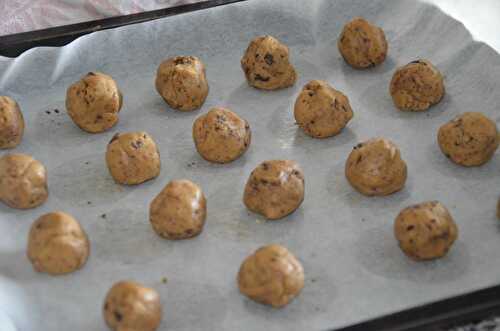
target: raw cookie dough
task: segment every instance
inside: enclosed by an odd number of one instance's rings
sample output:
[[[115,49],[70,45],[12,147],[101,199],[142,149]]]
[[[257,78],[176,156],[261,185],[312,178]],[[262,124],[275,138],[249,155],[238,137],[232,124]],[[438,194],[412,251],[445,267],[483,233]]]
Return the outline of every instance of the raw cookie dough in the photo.
[[[10,207],[20,209],[27,209],[36,207],[45,202],[48,196],[47,180],[47,176],[45,168],[40,162],[25,154],[7,154],[0,158],[0,200]]]
[[[161,164],[159,152],[156,145],[151,136],[144,132],[130,132],[122,134],[118,133],[114,135],[107,147],[106,158],[107,165],[110,173],[116,182],[123,184],[132,185],[139,184],[159,176]]]
[[[155,85],[158,92],[170,107],[182,111],[191,111],[200,108],[204,102],[208,94],[209,89],[208,84],[206,79],[205,66],[197,57],[191,56],[177,56],[166,60],[161,63],[157,71],[156,81]]]
[[[250,43],[244,55],[241,60],[241,65],[249,85],[260,89],[271,90],[285,88],[291,86],[295,83],[297,76],[294,68],[289,61],[289,51],[287,46],[283,44],[275,38],[271,36],[260,36],[253,39]]]
[[[304,175],[302,170],[295,161],[287,160],[270,160],[263,162],[253,170],[246,184],[243,200],[247,208],[252,211],[262,215],[268,219],[277,219],[282,218],[290,214],[298,208],[304,199]]]
[[[247,121],[241,118],[235,113],[227,109],[218,107],[212,109],[207,113],[197,118],[193,125],[193,137],[196,148],[202,157],[208,161],[219,163],[225,163],[230,162],[240,157],[247,149],[251,141],[251,132],[250,127]]]
[[[97,72],[90,72],[79,81],[71,85],[67,90],[66,103],[67,112],[75,124],[83,130],[92,133],[97,133],[105,131],[111,128],[117,123],[119,119],[118,115],[121,108],[123,99],[116,83],[111,77],[105,74]]]
[[[349,182],[356,190],[365,195],[370,196],[385,196],[403,189],[407,176],[407,168],[406,164],[401,158],[400,152],[396,145],[387,139],[381,138],[373,138],[365,142],[359,144],[354,147],[347,160],[345,166],[345,173]]]
[[[22,113],[16,101],[9,97],[5,96],[0,96],[0,149],[4,149],[13,148],[17,146],[21,141],[23,136],[24,130],[25,125]]]
[[[81,227],[78,221],[70,215],[59,211],[44,214],[33,223],[29,234],[27,254],[36,271],[48,273],[54,275],[64,274],[73,272],[81,268],[87,261],[89,254],[89,242],[86,233]]]
[[[398,68],[394,74],[390,83],[390,93],[396,107],[403,111],[424,111],[441,100],[445,93],[444,81],[442,76],[438,69],[431,64],[428,60],[416,60],[402,67]]]
[[[388,46],[384,32],[381,28],[372,24],[363,18],[357,17],[345,25],[338,40],[337,46],[344,60],[354,68],[361,69],[375,66],[383,62],[387,56]]]
[[[111,330],[120,331],[154,331],[159,327],[162,317],[162,309],[159,295],[156,290],[131,281],[121,281],[117,283],[108,291],[103,308],[103,313],[106,323]]]
[[[273,244],[260,248],[245,259],[240,268],[238,275],[238,284],[240,292],[254,301],[272,306],[278,308],[285,306],[300,293],[304,285],[304,272],[301,263],[284,246]]]
[[[400,247],[406,255],[416,260],[427,260],[439,258],[445,255],[456,239],[458,235],[458,229],[454,221],[446,207],[437,201],[430,201],[407,207],[400,212],[395,221],[394,228],[394,232]]]
[[[483,164],[490,160],[498,147],[499,139],[496,124],[482,113],[476,112],[467,112],[458,116],[449,122],[440,127],[438,134],[438,143],[441,150],[444,154],[454,162],[463,166],[478,166]]]
[[[324,138],[336,135],[340,132],[353,117],[353,113],[347,96],[331,87],[327,82],[319,80],[313,80],[306,84],[296,100],[294,110],[295,119],[297,123],[309,136],[317,138]]]
[[[200,187],[188,180],[173,180],[167,184],[163,190],[154,198],[150,205],[150,221],[153,228],[157,234],[167,239],[185,239],[197,236],[201,233],[206,219],[206,199]]]

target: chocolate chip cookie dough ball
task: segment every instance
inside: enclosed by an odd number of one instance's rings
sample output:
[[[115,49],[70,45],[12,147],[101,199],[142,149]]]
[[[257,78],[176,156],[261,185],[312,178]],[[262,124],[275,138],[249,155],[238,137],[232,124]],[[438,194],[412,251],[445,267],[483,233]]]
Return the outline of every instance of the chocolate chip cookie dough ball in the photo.
[[[20,144],[23,136],[25,124],[23,116],[17,102],[11,98],[6,96],[0,96],[0,149],[4,149],[13,148]]]
[[[296,259],[294,255],[281,245],[273,244],[260,248],[245,259],[240,268],[237,279],[240,292],[254,301],[272,306],[278,308],[285,306],[300,293],[304,285],[304,272],[301,263]]]
[[[407,256],[417,260],[427,260],[439,258],[444,256],[457,238],[458,234],[458,229],[454,221],[446,207],[437,201],[433,201],[422,203],[407,207],[400,212],[395,221],[394,228],[394,232],[400,247]]]
[[[482,165],[491,159],[498,146],[498,134],[496,124],[482,113],[476,112],[467,112],[458,116],[449,122],[440,127],[438,134],[438,143],[442,152],[454,162],[460,165],[469,167]]]
[[[238,158],[247,150],[251,140],[251,132],[250,127],[247,121],[241,118],[235,113],[227,109],[218,107],[212,109],[207,113],[197,118],[193,125],[193,137],[195,144],[197,150],[203,158],[210,162],[223,163],[230,162]]]
[[[253,39],[250,43],[241,61],[241,65],[249,85],[260,89],[269,90],[274,90],[284,88],[291,86],[295,83],[297,76],[294,68],[289,61],[289,51],[287,46],[283,44],[275,38],[271,36],[260,36]]]
[[[162,309],[159,295],[156,290],[131,281],[121,281],[113,285],[113,286],[108,292],[104,302],[103,313],[106,323],[111,330],[118,331],[154,331],[159,327],[162,317]]]
[[[201,233],[206,219],[206,200],[202,191],[199,186],[188,180],[173,180],[165,186],[165,187],[154,199],[150,205],[150,221],[153,228],[157,234],[167,239],[185,239],[197,236]]]
[[[363,194],[369,196],[382,196],[391,194],[400,190],[403,188],[407,177],[407,168],[406,164],[402,159],[399,150],[396,145],[387,139],[379,138],[373,138],[354,147],[346,162],[345,169],[346,177],[351,185],[358,191]]]
[[[170,58],[161,63],[157,71],[156,81],[155,85],[158,92],[170,107],[182,111],[191,111],[200,108],[204,102],[208,94],[209,89],[208,84],[206,79],[205,66],[197,57],[191,56],[179,56]]]
[[[353,112],[350,105],[349,100],[344,94],[330,86],[327,82],[319,80],[314,80],[306,84],[296,100],[294,110],[294,114],[296,122],[304,131],[308,135],[315,138],[324,138],[336,135],[342,130],[353,117]]]
[[[119,120],[119,112],[122,106],[122,95],[112,77],[102,73],[96,72],[90,72],[79,81],[73,84],[68,88],[66,98],[66,108],[69,115],[75,124],[83,130],[92,133],[97,133],[105,131],[114,126]]]
[[[56,275],[70,273],[80,269],[87,261],[89,254],[89,242],[86,234],[78,222],[70,215],[60,211],[56,211],[44,215],[39,218],[32,224],[28,240],[27,255],[33,266],[36,271]]]
[[[432,65],[428,60],[417,60],[397,69],[392,78],[390,85],[390,93],[396,107],[403,111],[424,111],[441,100],[445,92],[443,77],[437,68]]]
[[[144,132],[131,132],[122,134],[116,133],[107,146],[106,159],[107,165],[110,172],[115,181],[121,184],[133,185],[142,183],[158,176],[160,172],[161,165],[159,152],[155,143],[151,136]]]
[[[387,55],[388,47],[384,32],[381,28],[372,24],[363,18],[357,17],[345,25],[338,40],[337,46],[341,54],[346,62],[355,68],[360,69],[376,66],[384,61]]]
[[[7,154],[0,158],[0,200],[7,205],[13,208],[22,209],[27,209],[36,207],[45,202],[48,196],[47,179],[47,174],[45,168],[40,162],[25,154]]]
[[[280,219],[294,212],[300,205],[304,198],[304,175],[302,170],[295,161],[287,160],[271,160],[263,162],[253,170],[246,184],[243,200],[247,208],[252,211],[262,215],[268,219]]]

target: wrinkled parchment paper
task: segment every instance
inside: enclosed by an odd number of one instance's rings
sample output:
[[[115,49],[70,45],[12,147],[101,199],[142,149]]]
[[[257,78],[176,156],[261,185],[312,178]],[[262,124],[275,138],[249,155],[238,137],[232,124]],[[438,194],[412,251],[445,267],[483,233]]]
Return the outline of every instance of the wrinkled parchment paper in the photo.
[[[50,199],[41,207],[23,212],[0,205],[0,324],[3,330],[105,330],[101,309],[104,296],[114,282],[131,278],[159,290],[164,308],[163,330],[321,330],[345,325],[493,285],[500,281],[500,227],[494,215],[499,191],[500,154],[480,168],[457,167],[442,155],[435,140],[438,127],[462,111],[482,111],[498,123],[498,91],[500,87],[500,57],[490,47],[473,41],[464,27],[432,6],[409,0],[341,1],[255,0],[87,35],[62,48],[40,48],[30,50],[17,59],[0,58],[0,92],[18,99],[28,124],[24,139],[15,152],[29,153],[48,168]],[[259,246],[273,242],[284,244],[303,262],[307,280],[302,294],[286,308],[278,310],[256,304],[239,294],[235,279],[241,261]],[[24,253],[31,221],[51,210],[64,210],[79,219],[91,239],[91,255],[86,267],[72,275],[53,277],[34,272]],[[449,208],[459,227],[460,236],[447,257],[434,262],[418,263],[408,260],[400,251],[392,233],[393,220],[401,208],[414,203],[437,198]],[[241,201],[244,185],[251,170],[262,160],[279,158],[296,159],[303,167],[306,178],[306,198],[301,207],[288,218],[270,223],[247,211]],[[410,170],[405,190],[388,197],[368,199],[351,189],[344,176],[344,163],[353,145],[374,136],[384,136],[398,144]],[[149,202],[173,178],[188,178],[202,186],[208,200],[208,219],[203,233],[194,240],[166,241],[154,234],[148,220]],[[109,132],[91,135],[79,130],[66,115],[64,104],[66,87],[93,69],[113,75],[125,95],[119,124]],[[311,79],[325,79],[348,96],[356,116],[339,136],[323,140],[309,138],[295,126],[291,108],[301,87]],[[254,141],[243,158],[226,165],[209,164],[196,153],[190,133],[194,118],[217,105],[228,107],[250,121]],[[162,170],[159,179],[134,187],[116,185],[108,173],[104,159],[106,145],[116,131],[145,130],[153,136],[161,151]],[[155,70],[162,59],[179,54],[198,55],[206,64],[211,93],[201,111],[182,113],[169,109],[154,89]],[[296,86],[268,93],[248,87],[238,62],[251,37],[270,33],[289,45],[299,76]],[[404,113],[394,110],[387,88],[394,68],[420,57],[430,59],[445,75],[447,93],[442,102],[425,113]],[[384,27],[389,43],[389,57],[381,67],[362,71],[351,69],[342,61],[335,44],[344,23],[358,14]]]

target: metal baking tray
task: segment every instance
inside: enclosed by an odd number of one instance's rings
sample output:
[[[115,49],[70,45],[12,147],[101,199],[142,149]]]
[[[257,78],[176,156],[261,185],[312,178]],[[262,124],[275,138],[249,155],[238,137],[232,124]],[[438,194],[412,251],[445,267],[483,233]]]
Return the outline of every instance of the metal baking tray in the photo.
[[[104,21],[87,30],[81,24],[55,35],[46,34],[0,37],[1,52],[19,52],[36,44],[64,43],[85,32],[166,16],[170,17],[98,32],[80,38],[63,48],[32,48],[15,59],[0,58],[0,94],[10,95],[19,101],[28,123],[23,143],[13,151],[31,154],[46,165],[49,175],[50,199],[35,210],[19,211],[0,206],[0,229],[5,237],[0,243],[0,326],[17,330],[95,330],[105,328],[100,309],[106,292],[115,281],[131,278],[158,289],[165,310],[161,330],[314,330],[437,329],[497,312],[500,261],[497,223],[494,210],[498,192],[498,155],[483,167],[468,169],[454,165],[441,155],[435,141],[436,128],[460,112],[478,109],[499,122],[494,93],[500,86],[500,57],[490,47],[474,41],[464,27],[431,5],[413,1],[347,1],[252,0],[206,9],[224,2],[216,1],[150,15],[146,14],[139,20]],[[235,278],[241,261],[258,246],[272,242],[283,243],[302,261],[306,272],[306,285],[299,298],[280,311],[251,302],[238,293]],[[76,273],[58,278],[35,273],[25,256],[26,236],[32,221],[45,212],[57,209],[67,211],[79,219],[91,238],[91,255],[87,265]],[[409,204],[437,198],[449,208],[460,228],[459,239],[445,259],[417,264],[402,255],[392,235],[392,223],[399,210]],[[274,158],[293,158],[301,164],[306,174],[306,198],[301,208],[285,220],[268,222],[244,209],[241,198],[246,177],[260,161]],[[382,135],[398,143],[410,170],[406,189],[390,197],[368,198],[360,195],[347,184],[342,169],[351,147],[360,140]],[[206,230],[196,239],[177,242],[165,241],[154,234],[148,222],[148,204],[166,183],[173,178],[189,178],[203,187],[209,204]],[[65,90],[73,81],[92,69],[113,75],[125,96],[119,125],[104,134],[90,135],[76,128],[64,111]],[[301,87],[310,79],[325,79],[349,96],[356,117],[339,136],[316,141],[304,135],[294,124],[292,106]],[[254,135],[249,151],[240,159],[226,166],[207,163],[196,153],[191,137],[192,120],[215,105],[227,106],[249,121]],[[142,129],[152,134],[162,153],[162,173],[156,180],[134,187],[117,186],[108,174],[104,160],[105,146],[114,133]],[[201,111],[181,113],[169,109],[153,88],[155,69],[162,59],[179,54],[197,55],[206,63],[210,94]],[[267,93],[248,87],[238,62],[250,39],[259,34],[272,34],[288,44],[300,78],[295,87]],[[447,94],[442,102],[425,114],[400,113],[393,108],[387,89],[394,68],[419,57],[431,59],[445,75]],[[344,22],[359,14],[384,27],[390,44],[389,57],[382,66],[366,71],[356,71],[345,65],[336,49],[336,39]]]

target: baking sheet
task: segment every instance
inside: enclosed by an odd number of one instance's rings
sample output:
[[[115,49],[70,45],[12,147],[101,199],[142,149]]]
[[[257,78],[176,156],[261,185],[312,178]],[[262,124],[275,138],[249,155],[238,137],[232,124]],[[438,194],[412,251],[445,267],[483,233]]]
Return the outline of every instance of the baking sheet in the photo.
[[[2,330],[105,330],[100,308],[108,288],[119,279],[132,279],[153,287],[160,293],[165,313],[161,330],[313,330],[333,328],[500,283],[499,226],[494,214],[498,191],[500,159],[498,154],[485,166],[467,169],[454,165],[440,153],[435,136],[439,126],[463,111],[480,111],[499,122],[497,96],[500,85],[500,57],[489,46],[473,41],[464,27],[429,4],[407,0],[344,1],[254,0],[87,35],[62,48],[37,48],[16,59],[0,58],[0,92],[18,99],[28,124],[22,144],[13,151],[31,154],[48,167],[50,199],[36,210],[20,211],[0,205],[0,324]],[[259,246],[273,242],[284,244],[303,262],[307,280],[302,294],[285,309],[278,310],[257,304],[239,294],[235,279],[241,261]],[[70,275],[54,277],[34,272],[24,253],[31,221],[51,210],[65,210],[80,220],[91,240],[91,255],[84,269]],[[446,258],[422,264],[410,261],[400,252],[392,233],[393,220],[401,208],[414,203],[437,198],[449,208],[459,227],[460,237]],[[270,223],[247,211],[241,201],[245,182],[252,169],[262,160],[279,158],[295,159],[304,167],[307,195],[301,207],[288,218]],[[354,144],[374,136],[383,136],[397,142],[410,171],[405,190],[388,197],[370,198],[358,194],[348,184],[343,174],[344,162]],[[208,199],[208,219],[203,233],[194,240],[164,241],[153,232],[148,221],[148,203],[173,178],[188,178],[201,185]],[[104,134],[90,135],[76,128],[64,111],[65,91],[68,85],[92,69],[112,75],[125,95],[119,125]],[[295,126],[292,111],[295,98],[304,84],[311,79],[325,79],[349,96],[355,116],[341,135],[323,140],[310,139]],[[191,136],[192,121],[212,106],[227,106],[249,121],[254,138],[246,155],[229,165],[215,165],[202,160],[195,150]],[[109,175],[103,158],[107,143],[116,131],[146,130],[155,138],[161,152],[162,170],[158,179],[135,187],[117,186]],[[180,54],[198,55],[206,64],[210,93],[201,111],[182,113],[169,109],[154,89],[154,74],[161,59]],[[265,93],[247,86],[238,62],[251,37],[270,33],[288,44],[299,76],[296,86],[284,90]],[[423,114],[396,112],[388,93],[388,85],[395,68],[419,57],[429,58],[445,75],[447,94],[440,104]],[[343,24],[358,14],[384,27],[389,43],[389,56],[383,66],[360,72],[345,65],[335,46]]]

